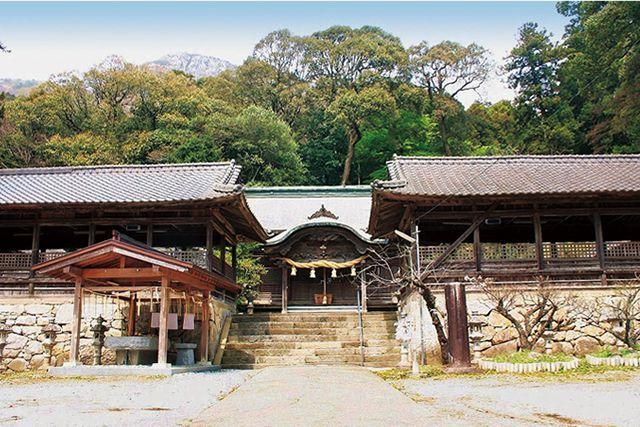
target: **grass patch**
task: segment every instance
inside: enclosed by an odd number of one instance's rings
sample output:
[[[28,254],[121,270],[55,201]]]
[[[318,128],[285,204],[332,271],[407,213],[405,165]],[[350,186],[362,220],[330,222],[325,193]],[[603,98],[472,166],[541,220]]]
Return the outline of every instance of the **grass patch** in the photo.
[[[618,356],[622,357],[633,358],[640,358],[640,349],[637,344],[634,348],[627,348],[620,350],[616,348],[607,347],[594,352],[589,355],[599,358],[606,358]]]
[[[573,356],[560,353],[548,354],[544,354],[527,351],[519,351],[515,353],[501,354],[489,359],[495,362],[502,363],[527,363],[550,362],[567,362],[573,360]]]
[[[402,369],[398,368],[376,371],[374,372],[383,379],[389,381],[394,381],[406,379],[419,379],[440,377],[446,375],[441,365],[424,365],[420,367],[419,375],[413,375],[411,369]]]

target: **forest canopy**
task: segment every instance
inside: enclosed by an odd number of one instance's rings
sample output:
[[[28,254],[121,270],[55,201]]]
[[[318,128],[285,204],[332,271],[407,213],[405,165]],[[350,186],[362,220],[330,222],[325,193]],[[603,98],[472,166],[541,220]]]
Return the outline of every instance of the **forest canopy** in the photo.
[[[326,185],[366,183],[386,175],[384,164],[392,155],[461,156],[540,154],[640,153],[640,4],[629,2],[560,2],[557,11],[571,20],[559,42],[536,23],[522,23],[515,46],[499,68],[483,46],[446,40],[434,45],[424,42],[406,48],[396,36],[376,27],[335,26],[309,35],[295,35],[284,29],[267,34],[241,66],[216,76],[197,79],[180,72],[160,72],[113,57],[84,73],[56,75],[21,98],[0,93],[0,167],[15,167],[133,163],[206,162],[235,159],[244,167],[243,180],[254,185]],[[516,94],[515,99],[464,106],[459,99],[461,93],[482,89],[490,74],[499,71]]]

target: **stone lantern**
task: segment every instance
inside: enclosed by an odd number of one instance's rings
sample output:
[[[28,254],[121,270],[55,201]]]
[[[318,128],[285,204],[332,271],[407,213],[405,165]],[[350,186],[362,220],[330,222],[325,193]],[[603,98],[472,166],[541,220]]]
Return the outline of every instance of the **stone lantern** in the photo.
[[[480,360],[481,356],[480,343],[483,337],[482,329],[486,324],[483,320],[479,315],[477,311],[472,311],[471,317],[468,322],[469,328],[470,330],[469,337],[473,344],[473,349],[474,355],[473,360],[476,364]]]
[[[94,348],[94,365],[101,365],[102,349],[104,345],[105,333],[109,328],[103,324],[104,320],[100,315],[95,319],[95,323],[91,326],[91,330],[93,333],[93,341],[92,345]]]
[[[0,360],[2,360],[2,355],[5,345],[6,347],[7,342],[7,338],[11,330],[9,326],[8,327],[4,321],[4,320],[0,322]]]
[[[45,350],[45,360],[48,366],[51,363],[52,349],[56,342],[57,335],[61,332],[62,328],[59,325],[55,324],[54,319],[51,319],[48,325],[42,328],[45,338],[42,344]]]
[[[554,331],[551,329],[552,325],[552,324],[551,320],[547,322],[545,331],[542,334],[542,336],[545,341],[545,353],[547,354],[551,354],[552,352],[552,340],[554,335]]]

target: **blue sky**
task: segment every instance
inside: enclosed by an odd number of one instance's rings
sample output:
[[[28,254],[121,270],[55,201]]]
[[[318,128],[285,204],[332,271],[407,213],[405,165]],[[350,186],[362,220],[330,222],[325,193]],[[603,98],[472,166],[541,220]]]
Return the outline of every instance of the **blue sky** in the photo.
[[[274,29],[287,28],[297,34],[307,34],[337,24],[354,26],[376,25],[398,36],[406,46],[425,40],[434,43],[447,39],[465,43],[476,42],[490,49],[498,65],[514,44],[518,27],[528,21],[536,21],[560,37],[567,20],[556,12],[554,2],[471,2],[385,3],[381,2],[301,3],[297,2],[188,3],[0,3],[0,39],[12,49],[12,53],[0,55],[0,78],[28,78],[45,79],[54,74],[71,70],[83,71],[112,54],[117,54],[132,62],[139,63],[155,59],[166,54],[184,51],[216,56],[238,64],[251,53],[253,46],[266,34]],[[483,92],[483,99],[494,100],[510,95],[499,76],[494,76]]]

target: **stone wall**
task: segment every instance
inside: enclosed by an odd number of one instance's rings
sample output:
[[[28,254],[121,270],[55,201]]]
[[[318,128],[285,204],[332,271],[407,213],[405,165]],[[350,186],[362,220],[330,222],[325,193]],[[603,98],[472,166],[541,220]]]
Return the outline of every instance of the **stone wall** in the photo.
[[[50,366],[60,366],[68,359],[71,339],[71,324],[73,316],[73,296],[64,296],[22,297],[0,296],[0,321],[11,328],[0,362],[0,373],[7,370],[19,372],[27,370],[46,369],[50,362],[46,359],[43,344],[45,336],[41,329],[52,322],[61,328],[51,352]],[[80,359],[83,364],[93,364],[92,332],[89,325],[98,314],[102,315],[108,328],[106,336],[119,336],[126,335],[126,318],[128,311],[128,303],[117,304],[109,300],[89,297],[84,299],[83,318],[80,345]],[[213,298],[210,323],[210,359],[214,355],[223,318],[234,310],[233,306]],[[148,304],[141,304],[136,324],[137,334],[157,334],[157,329],[150,329],[150,308]],[[170,341],[199,343],[199,334],[201,322],[197,321],[195,330],[191,331],[169,331]],[[115,363],[115,353],[105,347],[102,358],[103,364]]]
[[[470,316],[474,311],[485,324],[482,329],[483,337],[479,344],[483,356],[491,357],[496,354],[518,351],[518,333],[511,323],[504,317],[494,310],[485,295],[479,290],[467,289],[467,309]],[[410,352],[415,352],[419,355],[424,348],[427,363],[438,363],[440,359],[440,350],[435,330],[423,299],[417,292],[411,292],[403,298],[399,306],[401,322],[411,332],[399,333],[399,339],[404,335],[409,337],[406,345]],[[604,329],[577,317],[562,331],[554,332],[552,340],[553,351],[577,355],[583,355],[605,346],[615,346],[617,342],[614,336]],[[561,292],[586,301],[598,298],[616,298],[616,289],[592,289],[571,287]],[[435,291],[438,310],[442,315],[446,314],[444,295],[441,291]],[[540,339],[535,347],[539,351],[544,350],[544,340]],[[422,321],[420,310],[422,306]]]

